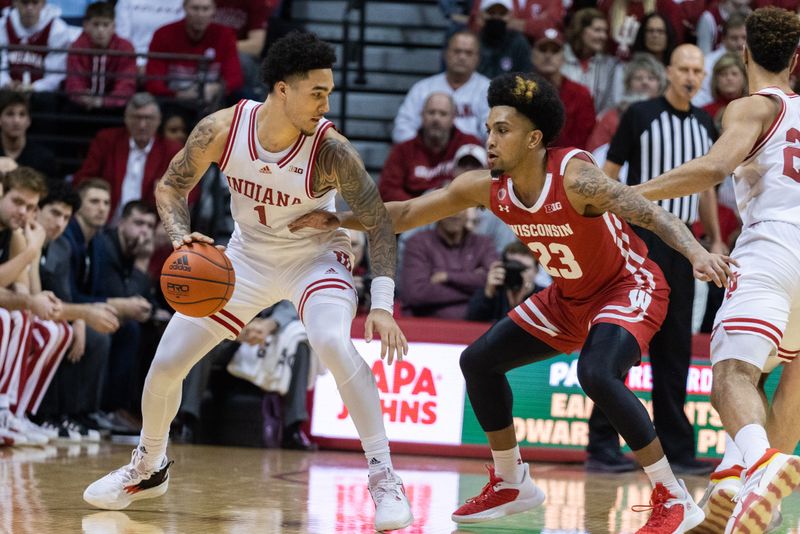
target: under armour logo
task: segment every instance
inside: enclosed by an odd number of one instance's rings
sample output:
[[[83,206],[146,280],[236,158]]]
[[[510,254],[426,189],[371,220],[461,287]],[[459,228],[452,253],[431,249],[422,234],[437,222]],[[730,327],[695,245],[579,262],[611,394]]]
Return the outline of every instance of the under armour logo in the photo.
[[[498,208],[499,211],[507,213],[510,212],[510,207],[506,205],[499,205]]]

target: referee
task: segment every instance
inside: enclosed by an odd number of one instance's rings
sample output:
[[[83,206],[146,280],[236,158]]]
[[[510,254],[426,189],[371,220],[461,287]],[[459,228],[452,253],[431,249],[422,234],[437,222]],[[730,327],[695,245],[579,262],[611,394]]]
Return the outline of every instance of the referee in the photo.
[[[627,184],[633,185],[648,181],[682,164],[707,153],[717,134],[711,117],[702,110],[691,105],[691,99],[699,90],[705,74],[703,53],[695,45],[682,45],[674,50],[667,72],[669,85],[663,96],[632,105],[621,118],[619,127],[611,142],[604,170],[610,177],[618,179],[621,166],[627,162],[629,166]],[[694,281],[691,264],[654,234],[642,228],[634,228],[647,245],[650,257],[660,266],[671,288],[668,312],[661,329],[652,339],[649,352],[653,375],[653,414],[656,429],[674,473],[703,474],[711,472],[712,464],[696,461],[694,430],[685,414],[686,386],[691,354],[691,333]],[[720,237],[715,191],[709,190],[701,194],[660,201],[662,207],[690,226],[699,216],[710,238],[712,252],[728,253]],[[629,461],[620,455],[617,434],[600,411],[596,409],[590,420],[587,469],[601,471],[627,471]]]

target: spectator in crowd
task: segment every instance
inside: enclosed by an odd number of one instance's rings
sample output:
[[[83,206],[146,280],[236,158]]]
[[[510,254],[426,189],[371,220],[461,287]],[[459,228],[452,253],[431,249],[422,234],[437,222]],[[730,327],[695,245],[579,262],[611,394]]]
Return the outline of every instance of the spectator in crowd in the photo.
[[[649,53],[655,57],[662,65],[666,66],[669,62],[672,52],[677,42],[675,37],[675,33],[671,22],[658,13],[651,13],[643,18],[635,39],[631,49],[632,53]]]
[[[426,99],[422,114],[422,126],[416,137],[393,147],[384,165],[379,182],[379,190],[383,201],[404,200],[416,197],[431,189],[437,188],[454,179],[454,155],[459,148],[466,144],[483,144],[478,138],[460,132],[454,125],[456,109],[452,96],[445,93],[433,93]]]
[[[535,280],[537,272],[536,259],[532,252],[525,244],[517,240],[508,244],[503,251],[501,259],[492,263],[489,268],[484,287],[477,290],[472,296],[469,302],[466,319],[471,321],[494,322],[506,316],[508,312],[534,293],[545,288],[536,285]]]
[[[623,163],[629,162],[627,185],[635,185],[656,177],[696,157],[706,154],[716,137],[716,130],[710,117],[703,111],[692,106],[691,99],[698,90],[704,74],[703,54],[695,45],[681,45],[674,50],[667,73],[669,83],[665,96],[631,105],[621,118],[619,127],[611,143],[604,169],[609,176],[616,179]],[[633,228],[647,245],[650,258],[660,266],[671,289],[669,307],[661,329],[651,340],[649,353],[653,376],[653,410],[655,427],[673,471],[677,473],[705,474],[712,469],[711,464],[696,461],[694,430],[684,411],[687,378],[691,359],[692,313],[695,287],[691,264],[650,231],[639,227]],[[594,410],[589,422],[588,469],[604,471],[632,470],[635,466],[619,452],[619,437],[601,410]],[[685,224],[690,225],[700,216],[710,238],[712,252],[723,253],[728,249],[721,241],[717,213],[716,192],[710,190],[700,194],[662,201],[660,206],[680,217]],[[644,158],[649,158],[650,165],[643,165]]]
[[[450,94],[455,102],[457,113],[455,120],[455,126],[464,133],[485,139],[485,123],[488,116],[487,94],[489,79],[476,71],[480,56],[480,47],[478,36],[464,30],[451,35],[444,53],[445,72],[417,81],[410,89],[397,113],[392,134],[393,143],[400,143],[414,138],[419,132],[424,102],[430,94],[437,92]]]
[[[12,159],[19,165],[33,168],[50,178],[58,177],[54,153],[44,146],[28,140],[27,133],[31,125],[29,97],[25,94],[17,91],[3,90],[0,94],[0,157],[7,157]]]
[[[711,93],[711,85],[713,69],[719,59],[724,55],[728,53],[738,54],[743,62],[744,46],[746,42],[746,28],[745,23],[746,17],[740,13],[733,13],[723,22],[721,45],[712,52],[705,56],[705,66],[706,76],[703,82],[701,89],[695,97],[692,102],[696,107],[702,107],[712,102],[714,98]]]
[[[484,286],[490,266],[497,256],[494,245],[490,237],[472,233],[466,229],[467,216],[465,211],[437,222],[434,229],[419,232],[407,241],[402,259],[403,264],[400,276],[402,280],[401,293],[405,311],[411,315],[447,319],[465,319],[469,301],[475,291]]]
[[[133,45],[115,33],[114,6],[109,2],[94,2],[87,7],[83,23],[83,32],[70,47],[67,63],[68,72],[65,87],[71,102],[86,110],[122,108],[135,92],[137,71],[135,57],[103,54],[84,54],[79,50],[134,52]]]
[[[636,53],[624,67],[622,71],[624,86],[624,92],[619,104],[607,110],[599,115],[597,122],[587,142],[587,149],[594,154],[600,165],[604,163],[608,146],[617,130],[621,116],[632,103],[655,98],[661,95],[666,87],[666,72],[664,66],[650,54]]]
[[[183,101],[201,102],[209,106],[242,87],[243,77],[236,45],[236,34],[231,28],[212,22],[215,9],[214,0],[184,0],[185,18],[162,27],[155,31],[149,49],[149,53],[192,54],[206,57],[210,60],[205,67],[197,60],[181,60],[161,58],[149,58],[146,68],[146,90],[154,95],[173,97]]]
[[[751,0],[722,0],[717,3],[709,3],[708,9],[701,14],[697,24],[697,45],[704,54],[709,54],[721,44],[722,34],[722,29],[725,21],[734,13],[738,13],[745,16],[751,12],[750,5]]]
[[[490,79],[502,73],[514,71],[527,71],[531,70],[530,57],[530,47],[523,34],[508,27],[508,21],[513,7],[512,0],[480,0],[481,11],[478,24],[480,28],[480,60],[477,71]]]
[[[37,415],[42,422],[58,429],[61,438],[90,437],[92,430],[110,430],[116,428],[100,411],[100,400],[101,374],[107,363],[111,341],[110,334],[120,328],[115,309],[106,303],[74,303],[71,290],[70,244],[62,235],[72,215],[80,207],[80,199],[67,183],[59,180],[48,183],[48,195],[39,202],[37,217],[46,234],[40,265],[41,288],[52,292],[62,303],[62,319],[71,321],[73,332],[73,342],[65,359],[58,368]]]
[[[161,127],[163,136],[166,140],[173,141],[183,146],[188,138],[189,127],[187,118],[184,114],[174,110],[172,110],[166,114]]]
[[[593,8],[584,8],[574,14],[567,32],[567,44],[564,50],[565,63],[562,72],[568,78],[587,87],[592,95],[597,114],[615,105],[614,97],[615,85],[615,67],[617,60],[605,53],[606,46],[608,39],[608,24],[604,15],[601,11]]]
[[[631,52],[637,51],[634,44],[648,17],[656,13],[673,31],[675,42],[683,42],[684,34],[681,8],[672,0],[599,0],[598,9],[608,14],[609,30],[612,46],[617,56],[627,60]],[[668,56],[663,61],[668,61]]]
[[[221,25],[231,28],[236,32],[237,48],[244,78],[244,87],[251,98],[262,99],[264,95],[264,90],[259,78],[260,66],[260,59],[266,41],[268,8],[267,3],[263,0],[215,0],[216,8],[213,21]]]
[[[179,20],[184,17],[183,0],[117,0],[115,5],[116,19],[116,32],[122,38],[131,42],[137,54],[137,66],[142,72],[147,62],[146,56],[155,31],[162,26]]]
[[[711,116],[717,127],[721,129],[722,116],[728,104],[732,101],[746,95],[748,90],[747,84],[746,69],[739,53],[729,53],[720,57],[715,65],[712,73],[711,90],[713,101],[701,108]]]
[[[110,277],[114,274],[107,264],[111,261],[107,240],[101,235],[110,213],[111,186],[103,180],[95,178],[81,182],[77,189],[81,202],[80,207],[70,221],[64,235],[70,246],[71,293],[74,301],[78,303],[106,303],[113,307],[120,322],[121,326],[112,337],[110,352],[115,358],[127,360],[134,358],[138,348],[138,340],[134,337],[137,331],[135,323],[145,320],[151,315],[151,304],[140,295],[109,295],[107,290],[119,284],[110,283]],[[130,432],[136,432],[137,428],[134,420],[122,409],[118,413],[109,414],[110,421],[118,428],[125,428]]]
[[[129,201],[141,199],[154,206],[154,190],[156,183],[166,170],[172,158],[181,148],[180,144],[166,139],[157,133],[161,119],[160,107],[154,97],[147,93],[137,93],[128,102],[124,113],[125,126],[105,129],[98,132],[90,145],[88,154],[81,167],[75,174],[74,181],[76,185],[89,178],[100,177],[111,184],[111,208],[114,219],[118,218],[122,206]]]
[[[7,46],[24,45],[67,49],[76,36],[76,31],[68,26],[60,17],[60,8],[47,4],[46,0],[14,0],[13,6],[7,13],[0,25],[0,87],[39,92],[52,92],[58,89],[65,76],[66,66],[66,54],[46,51],[8,50]]]
[[[131,378],[136,377],[139,366],[139,344],[143,336],[139,324],[147,321],[152,316],[152,303],[148,302],[153,290],[148,268],[154,245],[154,232],[157,220],[154,209],[143,201],[131,200],[124,205],[121,218],[117,226],[104,228],[101,235],[105,257],[98,270],[99,276],[102,281],[102,289],[96,293],[109,299],[119,298],[132,300],[137,303],[137,309],[122,326],[112,340],[113,359],[108,362],[103,406],[105,410],[137,411],[141,392],[135,391],[139,381]]]
[[[567,78],[560,72],[564,64],[564,43],[562,35],[554,27],[545,31],[543,37],[536,41],[532,49],[531,59],[535,70],[545,78],[558,89],[559,96],[565,108],[565,122],[562,131],[552,144],[554,146],[569,146],[585,149],[587,139],[595,124],[595,112],[594,103],[591,95],[586,87]]]
[[[529,41],[533,42],[541,37],[546,29],[551,28],[561,29],[565,14],[564,3],[544,0],[513,0],[510,15],[507,21],[508,29],[523,33]],[[476,32],[480,30],[478,23],[481,13],[480,2],[472,2],[472,10],[470,19],[472,24],[472,29]]]

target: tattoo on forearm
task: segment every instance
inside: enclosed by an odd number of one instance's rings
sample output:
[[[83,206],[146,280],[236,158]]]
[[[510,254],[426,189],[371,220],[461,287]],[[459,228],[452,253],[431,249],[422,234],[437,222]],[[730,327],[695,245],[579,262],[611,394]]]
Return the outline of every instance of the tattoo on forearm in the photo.
[[[158,211],[167,233],[173,242],[181,241],[183,236],[190,233],[190,218],[187,200],[187,196],[205,171],[202,157],[203,153],[213,141],[217,126],[217,119],[213,115],[207,117],[200,121],[191,133],[184,148],[174,157],[157,188],[157,205]]]
[[[586,199],[587,203],[602,210],[614,213],[631,223],[653,231],[670,246],[688,258],[695,251],[699,245],[685,224],[678,218],[642,196],[631,188],[608,178],[598,169],[592,165],[586,164],[578,171],[577,176],[568,186],[570,190]]]
[[[361,159],[355,150],[349,143],[330,137],[323,141],[317,155],[312,179],[314,193],[320,194],[332,189],[337,189],[348,204],[368,235],[370,264],[375,276],[394,276],[396,264],[396,242],[390,217],[379,195],[375,182],[366,171]]]

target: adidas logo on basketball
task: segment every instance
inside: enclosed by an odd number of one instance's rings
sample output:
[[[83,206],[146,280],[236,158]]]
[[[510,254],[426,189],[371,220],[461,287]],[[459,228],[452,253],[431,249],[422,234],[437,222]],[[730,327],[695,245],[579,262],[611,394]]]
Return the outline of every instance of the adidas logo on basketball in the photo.
[[[184,255],[172,263],[169,268],[171,270],[177,270],[191,272],[191,268],[188,263],[188,256]]]

